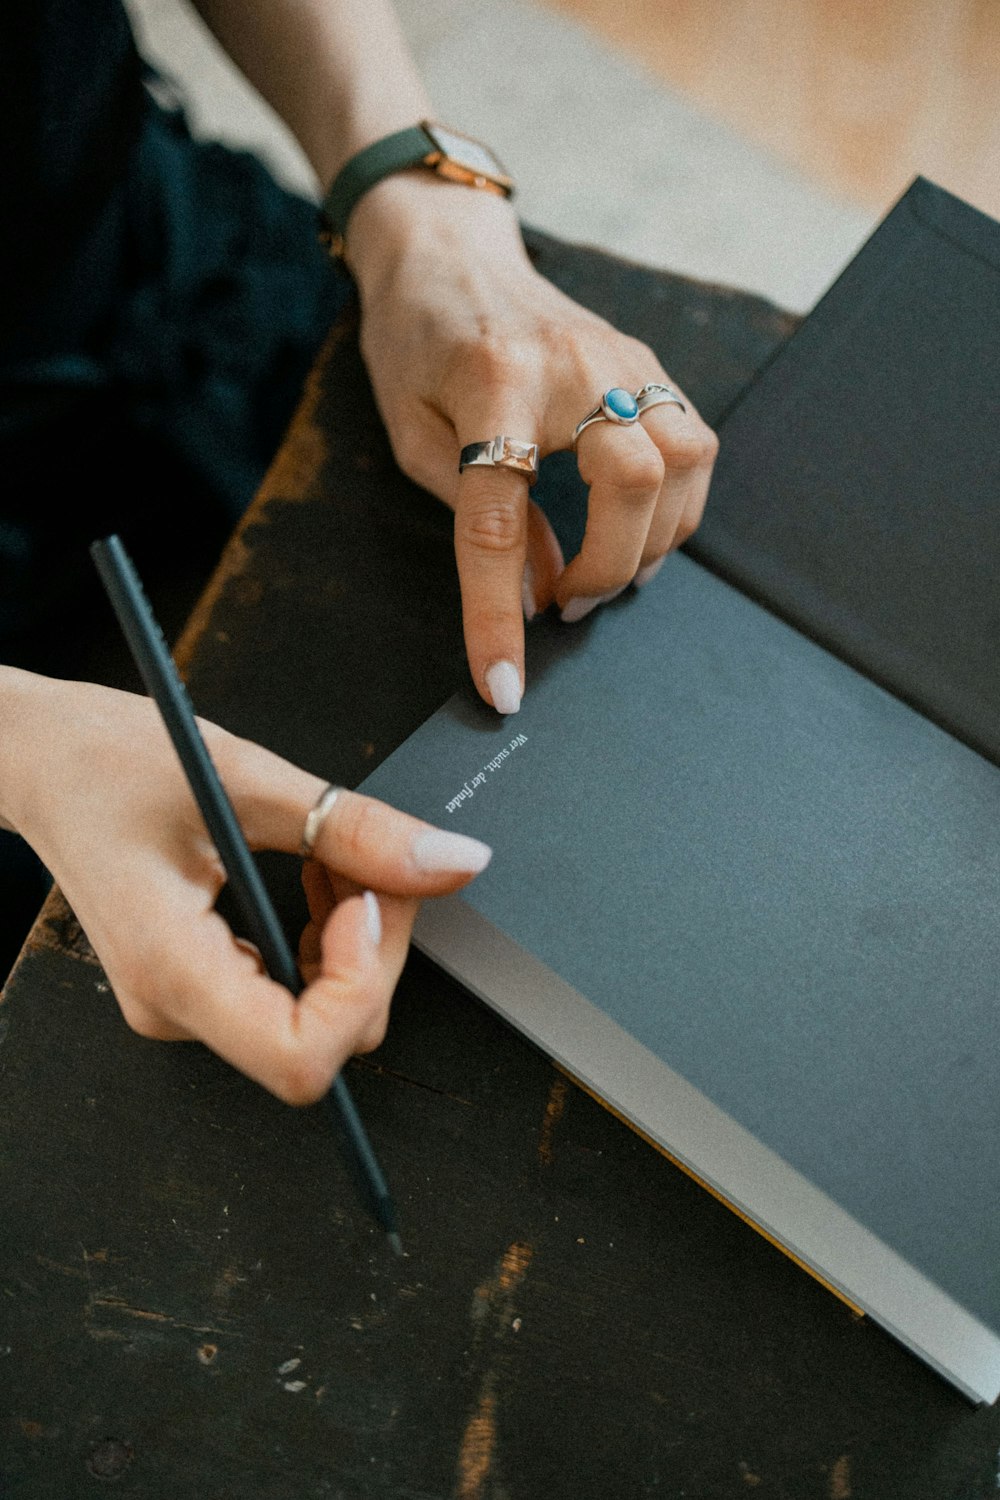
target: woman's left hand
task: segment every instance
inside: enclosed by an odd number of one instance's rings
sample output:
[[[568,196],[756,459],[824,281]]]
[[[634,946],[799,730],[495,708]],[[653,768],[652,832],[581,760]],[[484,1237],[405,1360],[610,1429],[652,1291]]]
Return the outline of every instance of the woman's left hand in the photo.
[[[554,603],[569,624],[629,585],[647,583],[666,555],[692,534],[702,517],[718,441],[650,349],[568,298],[532,269],[511,204],[496,196],[448,184],[420,170],[386,179],[360,200],[350,223],[346,256],[360,288],[362,350],[397,461],[406,474],[453,509],[466,646],[473,679],[481,695],[501,712],[516,711],[524,688],[524,619]],[[586,531],[580,553],[566,564],[547,519],[528,495],[529,477],[504,467],[458,468],[461,448],[500,435],[539,446],[540,455],[571,447],[574,428],[613,386],[633,393],[650,381],[670,386],[687,405],[659,404],[626,426],[603,419],[588,426],[576,445],[580,472],[589,489]]]

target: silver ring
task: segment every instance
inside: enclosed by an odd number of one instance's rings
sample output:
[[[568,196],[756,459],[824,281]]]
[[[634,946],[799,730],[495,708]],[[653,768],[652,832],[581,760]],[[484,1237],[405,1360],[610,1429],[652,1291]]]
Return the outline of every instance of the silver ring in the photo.
[[[635,393],[635,397],[640,416],[646,411],[658,405],[665,404],[676,404],[683,412],[687,412],[686,404],[673,389],[665,385],[657,383],[648,383]]]
[[[301,854],[306,860],[314,857],[315,846],[322,824],[338,798],[345,788],[330,783],[324,789],[306,817],[301,845]]]
[[[622,387],[613,387],[605,392],[596,407],[588,413],[574,429],[572,439],[572,447],[576,445],[578,438],[587,427],[596,422],[606,420],[622,425],[631,425],[639,418],[640,410],[636,398]]]
[[[472,443],[463,447],[460,454],[459,473],[472,466],[504,467],[529,476],[531,483],[537,478],[539,453],[538,444],[516,440],[504,435],[498,435],[493,440]]]

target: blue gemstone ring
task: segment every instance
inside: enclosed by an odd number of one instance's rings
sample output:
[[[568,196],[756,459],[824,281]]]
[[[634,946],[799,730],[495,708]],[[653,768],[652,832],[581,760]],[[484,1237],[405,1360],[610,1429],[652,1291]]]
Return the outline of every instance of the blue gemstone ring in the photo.
[[[575,446],[580,435],[592,423],[606,420],[621,425],[630,425],[638,419],[640,411],[636,398],[622,387],[613,387],[606,391],[601,398],[599,404],[578,423],[573,432],[572,445]]]
[[[574,447],[583,431],[594,422],[610,421],[620,425],[632,425],[650,407],[665,403],[676,404],[686,411],[685,403],[669,387],[654,383],[647,383],[634,395],[620,387],[614,387],[605,392],[597,406],[586,415],[573,431],[572,443]]]

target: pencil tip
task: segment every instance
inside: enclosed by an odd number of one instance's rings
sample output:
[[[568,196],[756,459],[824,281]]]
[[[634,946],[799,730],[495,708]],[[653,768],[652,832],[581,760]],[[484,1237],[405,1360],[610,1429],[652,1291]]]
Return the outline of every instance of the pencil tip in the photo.
[[[390,1246],[396,1256],[402,1258],[405,1254],[401,1238],[398,1232],[393,1231],[388,1233],[387,1238]]]

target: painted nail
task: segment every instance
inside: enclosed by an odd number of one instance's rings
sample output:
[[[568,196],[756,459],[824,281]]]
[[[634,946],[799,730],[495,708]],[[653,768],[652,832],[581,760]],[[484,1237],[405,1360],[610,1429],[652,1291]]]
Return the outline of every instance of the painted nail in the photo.
[[[380,947],[382,936],[382,924],[380,908],[377,898],[372,891],[366,890],[363,897],[368,934],[372,947],[376,948]]]
[[[570,599],[561,611],[560,618],[562,622],[571,624],[579,622],[600,605],[606,604],[618,596],[628,585],[626,584],[604,594],[594,597],[578,597]]]
[[[504,660],[493,664],[485,673],[485,681],[497,713],[505,715],[518,712],[521,701],[520,675],[517,668],[512,662]]]
[[[537,606],[534,582],[534,571],[530,560],[525,562],[522,583],[522,606],[525,620],[529,622],[537,615]]]
[[[568,624],[577,623],[603,602],[604,596],[571,598],[559,613],[561,621]]]
[[[647,584],[655,577],[662,567],[666,559],[666,554],[638,570],[633,580],[635,587],[640,588]]]
[[[467,836],[429,827],[416,836],[411,847],[411,856],[415,865],[424,872],[457,872],[478,873],[486,867],[492,856],[492,849],[485,843]]]

